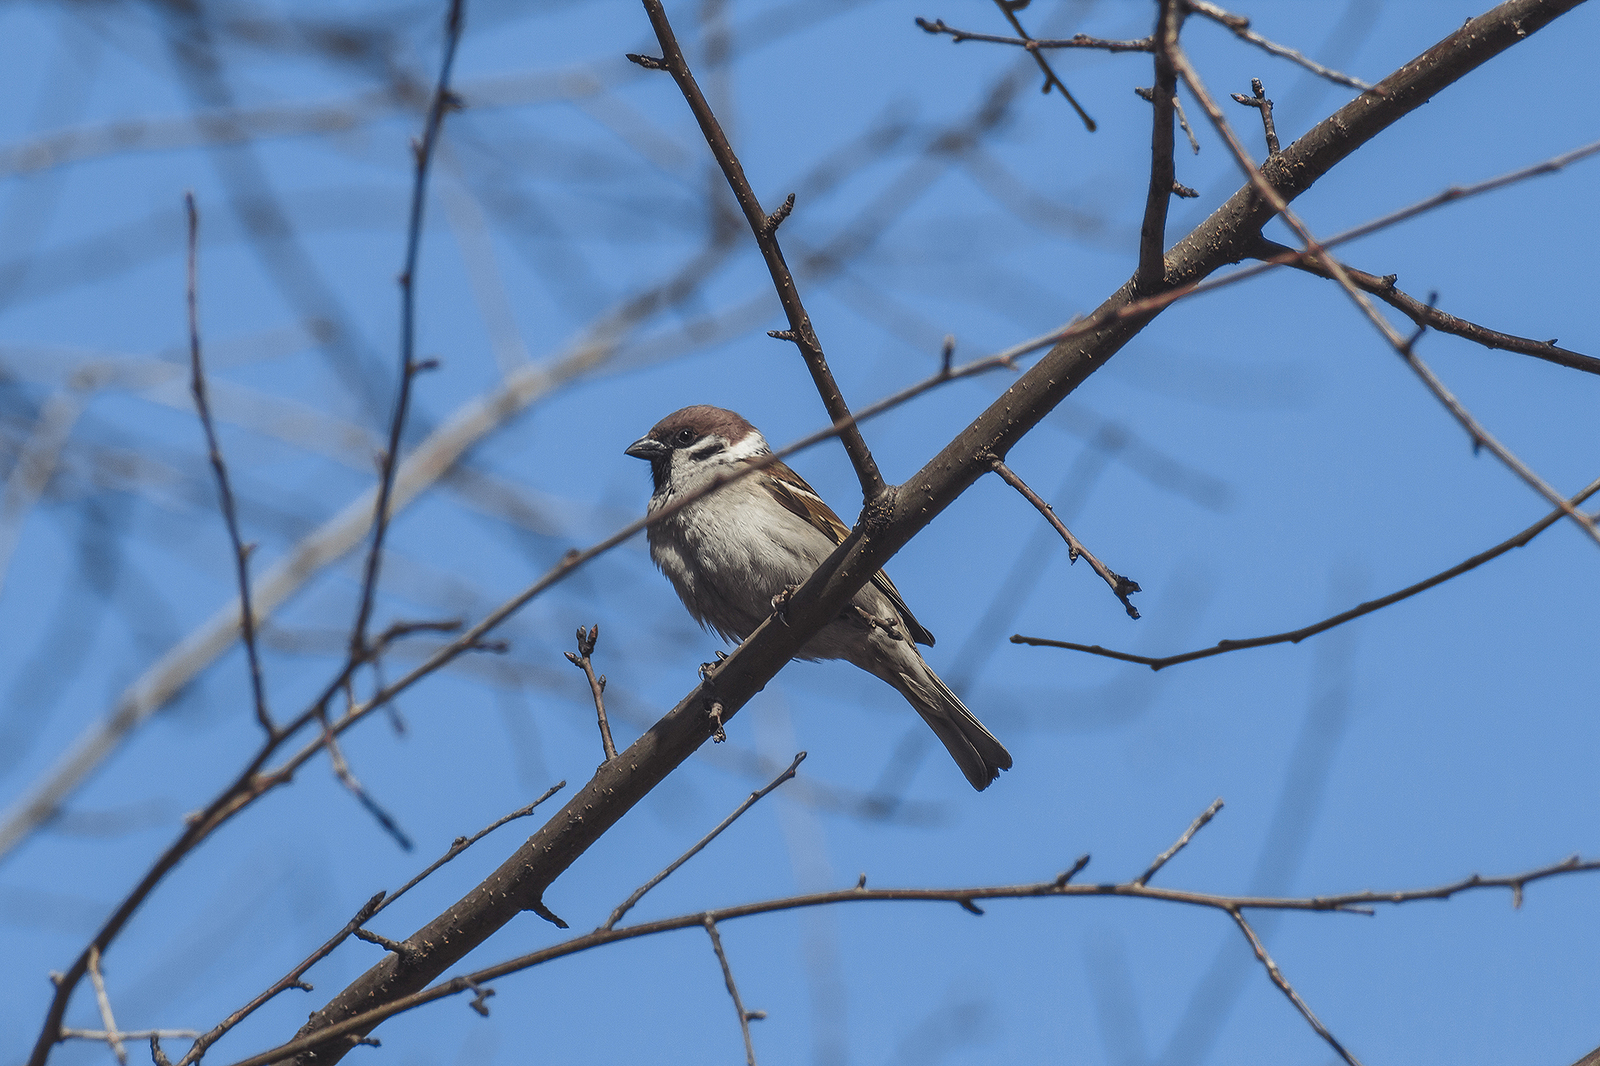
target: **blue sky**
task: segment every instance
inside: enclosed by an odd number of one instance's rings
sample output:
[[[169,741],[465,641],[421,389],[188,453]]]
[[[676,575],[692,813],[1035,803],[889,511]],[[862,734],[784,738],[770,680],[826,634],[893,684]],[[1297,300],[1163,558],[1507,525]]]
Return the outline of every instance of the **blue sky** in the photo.
[[[892,689],[840,663],[794,665],[550,888],[545,901],[579,930],[590,927],[804,748],[802,772],[639,905],[639,920],[826,887],[979,885],[1046,880],[1089,851],[1091,881],[1132,878],[1218,795],[1227,806],[1159,879],[1197,891],[1305,894],[1426,886],[1594,853],[1596,545],[1567,524],[1445,586],[1303,643],[1232,654],[1162,671],[1004,642],[1015,631],[1156,655],[1297,627],[1436,573],[1534,523],[1547,505],[1467,438],[1332,283],[1284,271],[1167,310],[1009,456],[1106,563],[1142,584],[1136,623],[997,478],[979,482],[888,567],[937,644],[927,658],[1014,753],[1016,768],[975,795]],[[414,109],[374,96],[397,75],[430,81],[441,45],[436,4],[206,6],[222,81],[184,74],[173,17],[147,7],[12,5],[0,13],[0,63],[14,106],[0,116],[0,379],[10,493],[19,446],[54,456],[53,474],[19,518],[0,596],[0,808],[23,796],[161,655],[227,604],[235,586],[186,383],[182,194],[193,189],[201,210],[201,308],[221,432],[260,575],[368,489],[392,385]],[[793,348],[764,337],[783,320],[746,234],[712,255],[707,190],[720,181],[673,84],[620,58],[652,47],[643,11],[628,3],[470,4],[456,75],[468,108],[448,119],[418,274],[418,352],[441,363],[418,381],[409,448],[530,363],[562,368],[556,385],[468,452],[466,473],[430,489],[396,518],[376,620],[478,616],[643,511],[649,478],[621,449],[671,409],[701,401],[736,408],[780,444],[827,421]],[[1133,271],[1149,160],[1148,56],[1065,53],[1052,61],[1100,126],[1090,135],[1016,52],[922,34],[913,15],[1004,33],[995,8],[882,2],[668,6],[764,204],[799,193],[781,237],[841,387],[856,407],[931,373],[946,333],[970,359],[1088,313]],[[205,1029],[287,971],[380,888],[395,888],[447,847],[565,778],[574,789],[601,757],[585,683],[562,658],[576,625],[595,623],[619,744],[680,699],[720,643],[695,628],[637,538],[522,610],[502,632],[511,647],[433,677],[345,739],[350,767],[417,844],[402,852],[318,759],[191,855],[147,903],[105,960],[120,1026]],[[1330,1062],[1223,915],[1128,899],[996,902],[981,919],[948,905],[880,904],[748,919],[721,929],[764,1063]],[[1530,886],[1520,910],[1500,891],[1356,916],[1287,914],[1258,924],[1275,958],[1322,1019],[1365,1063],[1572,1062],[1600,1042],[1592,877]],[[149,863],[256,748],[243,655],[234,647],[135,732],[45,828],[0,860],[0,1063],[26,1058],[51,985]],[[452,1001],[385,1023],[379,1055],[401,1062],[736,1062],[743,1052],[715,956],[692,930],[608,948],[497,981],[487,1021]],[[1596,12],[1582,7],[1447,90],[1345,162],[1296,204],[1319,235],[1584,144]],[[1593,160],[1352,242],[1344,259],[1481,324],[1595,354]],[[1571,493],[1598,475],[1595,377],[1431,333],[1417,350],[1492,431],[1554,486]],[[1480,8],[1356,1],[1251,5],[1256,30],[1369,81],[1421,52]],[[263,643],[271,707],[288,718],[336,672],[359,586],[359,552],[323,567],[272,616]],[[1217,95],[1264,80],[1286,144],[1350,96],[1193,18],[1183,41]],[[908,477],[1005,388],[1005,374],[956,383],[870,422],[864,432],[890,481]],[[351,942],[210,1052],[223,1063],[271,1046],[380,955]],[[491,835],[381,917],[378,932],[405,937],[490,872],[530,828]],[[1178,146],[1177,177],[1202,195],[1172,205],[1170,244],[1242,183],[1225,147],[1186,98],[1201,153]],[[1151,4],[1030,6],[1034,33],[1146,34]],[[180,120],[224,93],[272,131],[243,146],[207,146]],[[841,448],[823,444],[792,463],[848,519],[858,488]],[[555,941],[557,930],[526,914],[466,960],[481,966]],[[259,212],[264,191],[293,228],[294,244],[251,241],[233,196]],[[699,263],[685,298],[616,325],[619,307]],[[988,102],[1006,106],[964,156],[927,148]],[[380,28],[367,49],[316,50],[332,26]],[[37,150],[76,130],[73,160],[41,167]],[[105,1062],[104,1046],[67,1044],[56,1062]],[[892,786],[895,815],[869,817],[860,801]],[[431,647],[421,639],[395,650],[390,678]],[[717,34],[731,33],[733,63],[707,65]],[[1239,107],[1235,127],[1260,152],[1255,113]],[[99,1024],[83,988],[67,1023]],[[603,356],[574,369],[572,353],[599,337]]]

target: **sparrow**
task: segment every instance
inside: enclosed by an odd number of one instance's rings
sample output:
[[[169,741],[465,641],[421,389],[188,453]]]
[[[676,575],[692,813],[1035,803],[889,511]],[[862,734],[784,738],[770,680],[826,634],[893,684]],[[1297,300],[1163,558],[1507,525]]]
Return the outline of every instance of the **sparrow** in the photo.
[[[847,537],[848,529],[804,479],[779,460],[729,484],[647,527],[651,558],[671,582],[691,616],[729,641],[743,641]],[[795,657],[806,660],[843,659],[892,685],[926,721],[974,788],[982,791],[1013,761],[1009,753],[924,661],[915,644],[933,645],[934,637],[915,619],[890,579],[880,570],[853,598],[851,606],[807,641]],[[698,404],[673,412],[625,449],[625,454],[648,461],[654,485],[647,512],[651,513],[771,453],[764,436],[737,412]]]

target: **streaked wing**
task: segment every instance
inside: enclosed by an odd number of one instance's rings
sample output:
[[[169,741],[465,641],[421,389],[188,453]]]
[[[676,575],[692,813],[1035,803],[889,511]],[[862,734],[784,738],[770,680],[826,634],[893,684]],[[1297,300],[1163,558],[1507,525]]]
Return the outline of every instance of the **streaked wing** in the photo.
[[[756,477],[776,501],[825,535],[836,545],[842,543],[849,531],[839,518],[801,476],[780,461],[766,467],[770,477]],[[905,623],[915,643],[931,646],[936,642],[934,636],[918,622],[887,575],[880,569],[871,581],[890,601]]]

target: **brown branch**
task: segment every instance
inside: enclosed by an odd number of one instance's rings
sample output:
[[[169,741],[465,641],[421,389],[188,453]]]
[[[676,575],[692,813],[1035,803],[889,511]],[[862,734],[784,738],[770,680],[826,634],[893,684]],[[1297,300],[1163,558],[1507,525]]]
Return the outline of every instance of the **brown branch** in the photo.
[[[491,876],[412,937],[435,947],[428,957],[400,970],[387,955],[331,1001],[304,1026],[302,1049],[338,1033],[340,1042],[314,1056],[318,1063],[335,1061],[347,1049],[349,1037],[370,1027],[541,897],[549,885],[636,803],[710,738],[713,727],[705,708],[716,700],[726,722],[802,648],[897,551],[990,469],[983,456],[1005,453],[1147,324],[1176,294],[1124,313],[1139,300],[1130,279],[1085,321],[1059,333],[1062,340],[898,490],[869,524],[858,527],[788,602],[785,625],[769,619],[655,725],[606,766]],[[1299,196],[1350,154],[1463,76],[1544,27],[1579,0],[1509,0],[1390,74],[1377,92],[1363,94],[1322,121],[1269,162],[1269,181],[1279,198]],[[1168,281],[1176,288],[1188,287],[1242,256],[1274,211],[1251,184],[1240,190],[1168,253]],[[534,587],[479,624],[497,625]],[[451,982],[440,994],[461,990]]]
[[[1290,1001],[1316,1033],[1335,1050],[1349,1066],[1361,1066],[1360,1062],[1339,1042],[1319,1019],[1287,980],[1266,949],[1264,944],[1238,908],[1230,908],[1226,911],[1234,920],[1250,944],[1257,958],[1265,968],[1269,977]]]
[[[1053,86],[1073,109],[1090,133],[1097,130],[1096,122],[1091,118],[1055,73],[1049,63],[1037,48],[1028,48],[1045,79],[1041,92],[1048,93]],[[1028,0],[995,0],[996,5],[1022,40],[1027,43],[1032,40],[1022,25],[1016,12],[1027,5]]]
[[[1439,310],[1414,298],[1396,287],[1397,275],[1377,276],[1345,265],[1344,269],[1353,284],[1400,311],[1416,325],[1463,338],[1491,349],[1505,350],[1528,355],[1559,365],[1593,374],[1600,374],[1600,359],[1558,347],[1554,341],[1544,342],[1496,331]],[[1315,261],[1300,258],[1288,263],[1297,269],[1326,278],[1333,277],[1328,270]],[[1254,258],[1274,258],[1292,250],[1264,238]]]
[[[615,908],[600,929],[611,929],[652,889],[701,851],[756,803],[781,785],[795,776],[799,765],[806,757],[807,753],[803,751],[797,754],[787,768],[764,787],[751,793],[734,811],[704,837],[673,862],[635,891],[622,903]]]
[[[1151,164],[1146,204],[1141,226],[1138,266],[1135,275],[1136,287],[1143,293],[1153,293],[1165,288],[1165,228],[1170,203],[1176,182],[1174,164],[1174,121],[1176,77],[1170,58],[1170,46],[1176,42],[1184,10],[1179,0],[1160,0],[1153,37],[1157,44],[1154,54],[1155,83],[1149,98],[1152,104]]]
[[[885,491],[885,482],[859,429],[850,419],[850,411],[832,374],[777,237],[777,228],[791,205],[769,215],[764,212],[738,158],[699,87],[684,56],[660,0],[642,0],[663,52],[661,60],[630,54],[628,58],[642,66],[669,72],[684,96],[753,233],[790,326],[776,335],[795,344],[805,362],[831,421],[848,426],[839,436],[860,482],[864,503],[871,504]]]
[[[1143,874],[1133,880],[1135,884],[1144,885],[1189,843],[1196,833],[1211,821],[1224,805],[1223,799],[1219,797],[1204,811],[1199,815],[1176,841],[1156,858]]]
[[[1564,516],[1565,511],[1558,508],[1519,533],[1447,570],[1383,597],[1363,603],[1349,610],[1296,630],[1248,639],[1224,639],[1214,646],[1164,657],[1149,657],[1107,649],[1097,645],[1085,645],[1037,637],[1014,635],[1010,638],[1013,644],[1063,648],[1148,666],[1154,671],[1180,664],[1239,650],[1285,643],[1295,643],[1408,598],[1463,574],[1515,548],[1522,547]],[[1596,479],[1569,500],[1575,507],[1600,490],[1600,479]]]
[[[749,1026],[750,1021],[765,1018],[765,1011],[747,1011],[743,1004],[713,916],[708,913],[703,916],[703,922],[722,970],[726,986],[736,1010],[745,1046],[747,1058],[747,1066],[757,1066],[756,1058]]]
[[[375,600],[383,547],[390,519],[390,507],[414,379],[425,367],[415,361],[415,276],[420,253],[428,176],[446,112],[460,107],[460,100],[450,91],[450,77],[463,26],[464,0],[450,0],[445,22],[443,58],[426,117],[422,137],[414,143],[414,174],[404,263],[398,281],[401,291],[401,330],[398,390],[381,467],[373,516],[373,538],[365,563],[358,611],[351,631],[350,660],[363,662],[372,654],[367,644],[367,628]]]
[[[1280,146],[1273,117],[1273,101],[1265,96],[1263,82],[1258,78],[1253,78],[1251,83],[1253,96],[1247,97],[1240,93],[1231,94],[1231,98],[1239,104],[1256,108],[1259,112],[1263,123],[1265,139],[1269,157],[1278,154]]]
[[[313,987],[302,980],[305,973],[315,964],[330,954],[377,912],[384,900],[385,894],[380,891],[368,900],[352,919],[342,929],[266,990],[230,1015],[208,1032],[199,1036],[176,1066],[191,1066],[200,1059],[211,1045],[261,1007],[287,989],[295,988],[310,992]]]
[[[598,625],[594,624],[586,633],[581,624],[577,630],[577,653],[565,652],[566,658],[583,671],[589,683],[596,710],[605,762],[616,757],[616,751],[606,713],[604,702],[606,679],[603,675],[597,676],[593,668],[591,658],[598,638]]]
[[[1180,0],[1188,9],[1226,27],[1240,38],[1274,55],[1290,60],[1322,78],[1357,90],[1370,91],[1375,88],[1370,84],[1317,63],[1296,50],[1275,43],[1251,30],[1249,17],[1232,14],[1205,0]]]
[[[1343,289],[1436,398],[1468,434],[1474,446],[1486,448],[1510,470],[1552,504],[1566,508],[1567,514],[1596,544],[1600,544],[1600,527],[1566,503],[1566,499],[1480,424],[1414,351],[1415,337],[1407,341],[1352,282],[1342,264],[1328,253],[1247,153],[1178,42],[1173,41],[1170,50],[1174,67],[1204,108],[1214,127],[1222,136],[1253,188],[1300,237],[1308,254],[1321,262]],[[1516,6],[1514,2],[1496,10]]]
[[[463,975],[369,1008],[265,1052],[236,1062],[231,1066],[267,1066],[299,1055],[316,1062],[330,1052],[323,1045],[347,1039],[397,1014],[467,991],[477,985],[558,959],[617,942],[681,930],[753,916],[842,903],[909,901],[952,903],[971,911],[976,900],[1087,897],[1119,897],[1160,901],[1234,913],[1255,910],[1372,914],[1375,904],[1398,905],[1428,900],[1444,900],[1465,892],[1506,888],[1518,900],[1525,885],[1554,877],[1600,871],[1600,861],[1571,857],[1558,863],[1495,879],[1474,875],[1434,888],[1378,892],[1368,891],[1317,897],[1272,897],[1230,896],[1140,885],[1135,882],[1073,884],[1070,877],[1086,864],[1086,857],[1058,878],[1030,884],[943,889],[868,889],[862,881],[857,886],[696,912],[616,929],[600,929]]]
[[[256,718],[269,738],[275,736],[276,728],[268,709],[257,641],[248,562],[253,546],[245,546],[240,535],[235,500],[210,409],[202,357],[197,294],[198,214],[193,192],[184,194],[187,225],[187,303],[191,372],[191,390],[206,439],[209,459],[217,482],[219,501],[232,547],[237,581],[240,592],[240,611],[239,626],[248,664]]]
[[[1028,500],[1062,537],[1068,546],[1070,562],[1075,562],[1079,556],[1083,557],[1119,598],[1130,618],[1140,618],[1139,612],[1129,599],[1131,594],[1142,591],[1138,583],[1114,572],[1089,551],[1070,531],[1055,513],[1053,508],[1035,492],[998,457],[990,457],[991,468]]]
[[[1120,40],[1093,38],[1080,33],[1071,38],[1057,39],[1003,36],[963,30],[948,26],[942,18],[930,20],[917,16],[915,23],[929,34],[950,36],[953,44],[968,40],[1016,46],[1035,51],[1046,49],[1087,49],[1113,52],[1153,52],[1156,46],[1153,38]]]

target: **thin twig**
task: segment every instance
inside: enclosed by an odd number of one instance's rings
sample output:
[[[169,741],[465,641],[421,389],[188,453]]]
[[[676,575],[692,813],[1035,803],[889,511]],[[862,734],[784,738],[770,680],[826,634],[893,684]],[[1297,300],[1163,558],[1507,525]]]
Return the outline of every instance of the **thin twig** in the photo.
[[[1001,36],[958,29],[947,25],[941,18],[930,20],[918,16],[915,21],[918,26],[930,34],[951,36],[953,44],[968,40],[1016,46],[1033,51],[1044,49],[1087,49],[1113,52],[1153,52],[1156,46],[1153,38],[1118,40],[1094,38],[1080,33],[1071,38],[1057,39]]]
[[[1265,140],[1269,157],[1277,155],[1280,151],[1280,144],[1275,127],[1273,115],[1273,101],[1265,96],[1263,82],[1258,78],[1253,78],[1251,83],[1253,96],[1248,97],[1239,93],[1231,94],[1231,98],[1241,105],[1253,107],[1258,110],[1263,123]]]
[[[771,334],[794,343],[800,352],[831,421],[847,426],[839,436],[856,472],[866,504],[876,500],[885,491],[885,482],[858,426],[850,419],[850,411],[832,374],[778,240],[777,228],[788,208],[770,215],[764,212],[738,158],[693,76],[660,0],[642,0],[662,50],[662,59],[629,54],[630,59],[646,68],[664,70],[672,76],[690,108],[715,159],[738,202],[760,250],[789,323],[789,329]]]
[[[1290,60],[1317,75],[1338,84],[1365,91],[1372,91],[1375,86],[1317,63],[1296,50],[1275,43],[1249,29],[1250,19],[1244,16],[1232,14],[1205,0],[1181,0],[1191,11],[1213,20],[1226,27],[1242,39],[1274,55]]]
[[[1081,555],[1107,584],[1122,603],[1130,618],[1138,619],[1141,615],[1128,597],[1142,590],[1138,583],[1114,572],[1103,563],[1076,538],[1054,512],[1053,508],[1036,493],[997,456],[990,459],[991,468],[1028,500],[1050,523],[1068,544],[1070,560],[1074,562]]]
[[[96,945],[90,948],[88,970],[105,1033],[105,1039],[121,1066],[127,1066],[127,1053],[122,1041],[122,1034],[118,1031],[100,967],[100,948]]]
[[[80,1039],[100,1043],[107,1042],[112,1036],[124,1040],[148,1040],[152,1038],[183,1039],[192,1039],[201,1035],[194,1030],[180,1029],[162,1029],[120,1030],[114,1033],[103,1030],[93,1030],[65,1028],[61,1031],[63,1039]]]
[[[197,294],[198,213],[193,192],[187,192],[184,199],[187,219],[187,304],[191,373],[191,389],[206,439],[209,459],[218,485],[219,500],[232,547],[240,600],[239,626],[248,664],[257,720],[270,739],[277,731],[268,708],[258,650],[248,562],[252,548],[244,544],[240,534],[235,501],[210,409],[202,357]]]
[[[1525,545],[1564,516],[1566,510],[1558,508],[1514,536],[1444,571],[1383,597],[1365,602],[1349,610],[1296,630],[1265,636],[1243,639],[1226,639],[1213,646],[1164,657],[1149,657],[1107,649],[1097,645],[1085,645],[1039,637],[1013,635],[1010,639],[1013,644],[1063,648],[1148,666],[1154,671],[1180,664],[1239,650],[1285,643],[1295,643],[1408,598],[1463,574],[1511,550]],[[1569,500],[1573,507],[1581,504],[1600,489],[1600,479],[1596,479]]]
[[[404,429],[411,398],[413,380],[422,368],[414,359],[415,331],[415,274],[419,260],[428,175],[446,111],[460,106],[460,101],[449,89],[450,76],[462,30],[464,0],[451,0],[445,22],[444,54],[420,141],[414,142],[415,163],[404,264],[398,280],[401,291],[401,332],[398,390],[381,467],[373,517],[373,537],[365,565],[358,611],[351,632],[350,659],[363,662],[370,653],[365,637],[376,594],[384,540],[389,524],[389,514]]]
[[[765,1011],[747,1011],[743,1004],[713,916],[708,913],[703,916],[703,925],[707,932],[723,973],[726,986],[736,1010],[745,1046],[747,1058],[747,1066],[757,1066],[756,1058],[749,1024],[750,1020],[765,1018]]]
[[[1339,261],[1332,257],[1253,162],[1180,45],[1175,41],[1170,49],[1175,69],[1205,110],[1255,190],[1305,243],[1305,253],[1321,262],[1339,284],[1430,391],[1467,432],[1475,448],[1484,447],[1550,503],[1565,508],[1567,514],[1596,544],[1600,544],[1600,527],[1566,503],[1566,499],[1482,426],[1413,350],[1413,343],[1400,335],[1360,289],[1356,287]]]
[[[630,895],[624,902],[618,905],[600,928],[608,930],[613,928],[645,895],[703,849],[762,798],[796,775],[797,768],[806,757],[807,753],[803,751],[796,755],[789,766],[764,787],[751,793],[729,816],[686,852]]]
[[[395,998],[369,1010],[340,1019],[325,1027],[231,1066],[269,1066],[359,1031],[369,1030],[382,1020],[437,1000],[468,991],[472,983],[481,984],[558,959],[620,941],[702,926],[708,917],[714,922],[812,907],[861,902],[911,901],[952,903],[968,909],[974,900],[1089,897],[1119,897],[1145,899],[1227,911],[1264,910],[1371,914],[1373,904],[1399,905],[1426,900],[1442,900],[1467,891],[1505,889],[1518,896],[1527,884],[1559,876],[1600,871],[1600,860],[1582,860],[1576,855],[1557,863],[1507,877],[1485,878],[1475,875],[1435,888],[1381,892],[1367,891],[1323,897],[1232,897],[1132,883],[1077,884],[1059,878],[1031,884],[944,889],[868,889],[864,885],[697,912],[616,929],[605,928],[441,982],[423,991]]]
[[[1055,73],[1048,62],[1037,48],[1028,48],[1045,77],[1045,81],[1041,91],[1047,93],[1053,86],[1063,96],[1079,117],[1089,132],[1095,132],[1097,128],[1095,121],[1091,118]],[[995,0],[996,4],[1021,39],[1026,42],[1032,40],[1022,25],[1016,12],[1027,5],[1028,0]]]
[[[320,746],[328,751],[333,772],[341,783],[391,836],[404,851],[413,851],[414,844],[398,823],[396,819],[371,796],[350,769],[327,716],[323,715],[321,719],[322,735]]]
[[[386,896],[380,895],[381,901],[373,911],[373,915],[388,907],[422,881],[476,843],[505,824],[529,815],[547,800],[566,786],[567,782],[563,780],[552,786],[533,802],[503,816],[470,837],[457,837],[443,856],[427,867],[399,889]]]
[[[316,963],[329,955],[378,911],[386,895],[382,891],[370,898],[350,921],[342,929],[266,990],[227,1017],[207,1033],[197,1036],[196,1041],[180,1060],[177,1066],[191,1066],[200,1059],[211,1045],[261,1007],[287,989],[296,988],[308,992],[312,991],[312,986],[302,980],[305,973]]]
[[[604,691],[607,679],[602,675],[597,676],[592,666],[591,657],[598,637],[598,625],[594,624],[586,633],[582,625],[577,628],[577,639],[578,653],[565,652],[567,659],[583,671],[589,683],[597,714],[605,761],[609,761],[617,756],[604,705]]]
[[[1346,265],[1344,269],[1352,283],[1405,314],[1415,325],[1461,337],[1490,349],[1513,351],[1569,368],[1600,375],[1600,359],[1561,348],[1553,341],[1541,341],[1500,332],[1454,316],[1416,299],[1396,287],[1397,275],[1374,275]],[[1263,259],[1271,259],[1293,250],[1263,237],[1256,256]],[[1295,268],[1324,278],[1332,278],[1332,273],[1315,261],[1300,258],[1288,264]]]
[[[1174,843],[1157,857],[1146,871],[1134,880],[1135,884],[1144,885],[1187,845],[1197,832],[1212,820],[1224,805],[1223,799],[1219,796],[1194,821]]]
[[[1289,1000],[1318,1035],[1350,1066],[1361,1066],[1359,1060],[1341,1044],[1317,1017],[1284,976],[1239,908],[1225,908],[1247,939],[1255,954],[1266,970],[1270,979]]]

